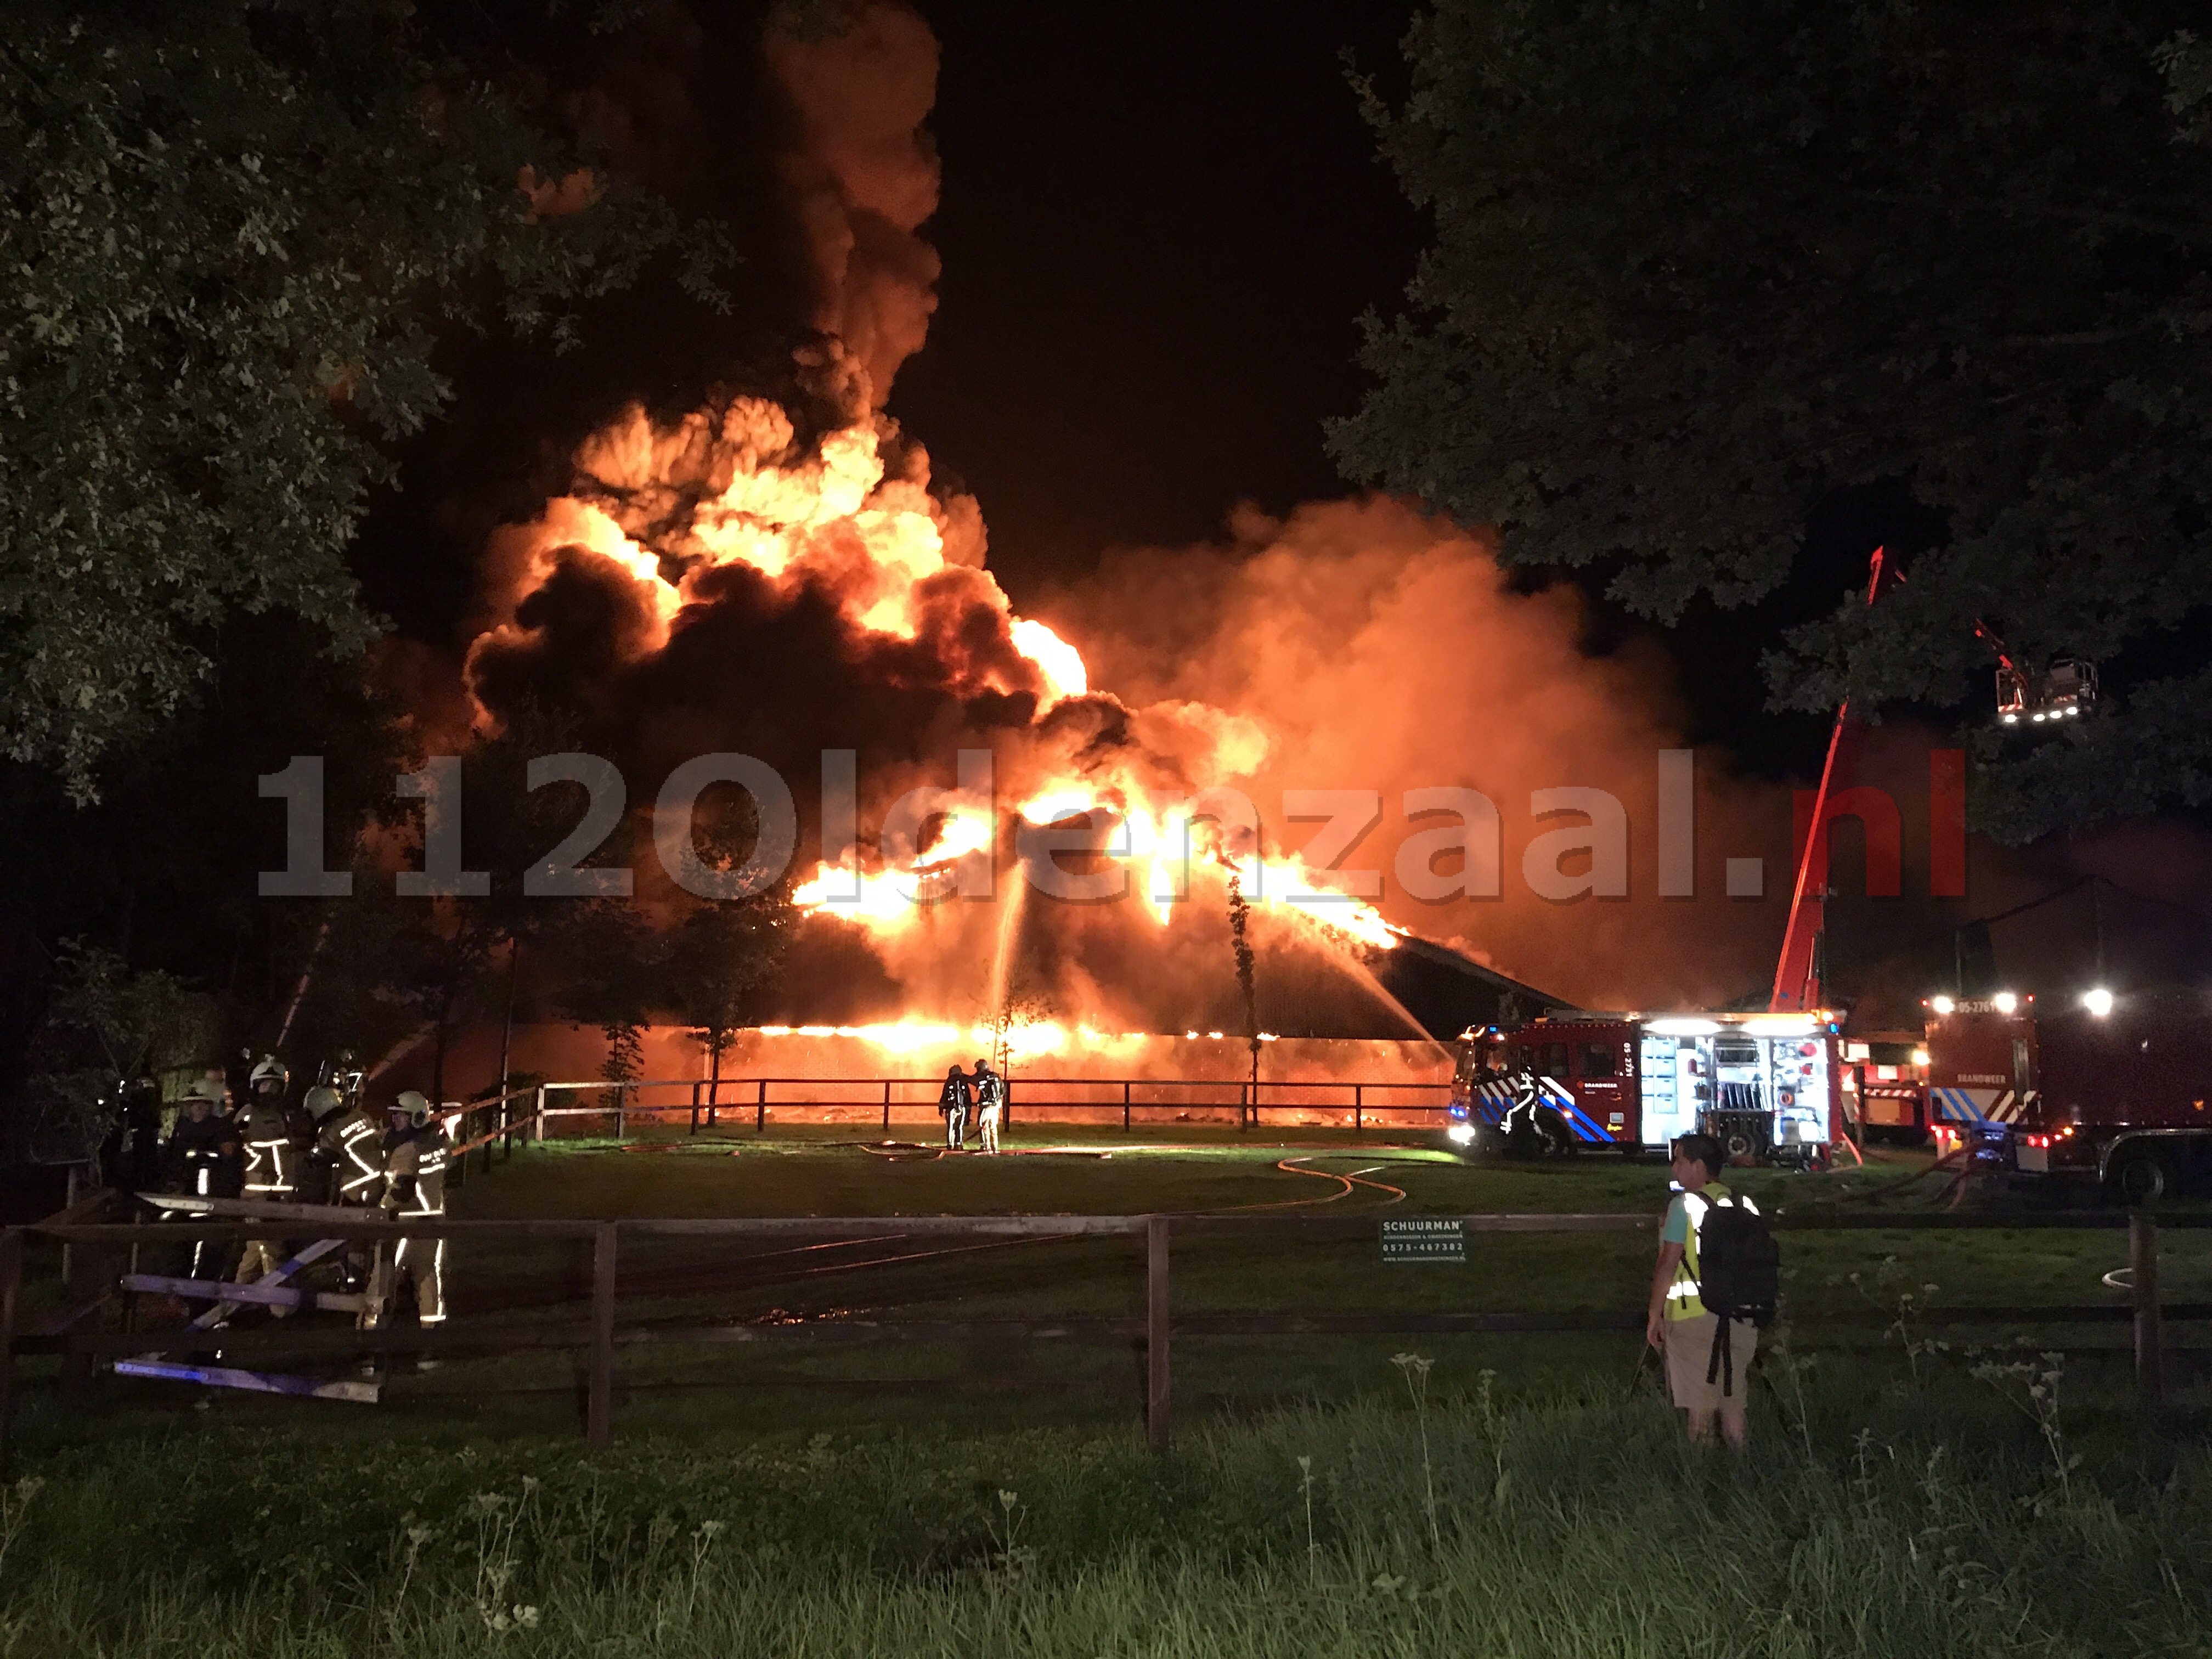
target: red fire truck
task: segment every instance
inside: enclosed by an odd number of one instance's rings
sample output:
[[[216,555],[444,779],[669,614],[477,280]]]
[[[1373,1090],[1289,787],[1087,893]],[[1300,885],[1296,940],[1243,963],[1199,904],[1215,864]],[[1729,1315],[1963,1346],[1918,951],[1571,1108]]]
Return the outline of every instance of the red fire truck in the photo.
[[[1461,1148],[1502,1146],[1519,1132],[1541,1149],[1660,1152],[1675,1137],[1700,1128],[1720,1136],[1732,1156],[1811,1164],[1825,1158],[1838,1115],[1838,1018],[1824,1010],[1808,1014],[1573,1012],[1539,1018],[1512,1030],[1471,1030],[1460,1038],[1447,1134]]]
[[[1978,1163],[2008,1164],[2011,1128],[2037,1097],[2035,998],[2001,992],[1990,999],[1960,1000],[1942,995],[1927,1000],[1927,1124],[1940,1152],[1948,1153],[1963,1145]]]
[[[2196,987],[2163,987],[2122,994],[2092,989],[2073,1004],[2034,1010],[2032,999],[1999,995],[1984,1003],[1930,999],[1930,1103],[1951,1133],[1967,1140],[1975,1156],[2030,1178],[2094,1180],[2130,1204],[2150,1204],[2178,1183],[2203,1184],[2212,1173],[2212,994]]]
[[[1854,1035],[1843,1042],[1841,1085],[1846,1112],[1867,1139],[1917,1144],[1929,1138],[1928,1063],[1925,1033],[1918,1030],[1879,1030]]]

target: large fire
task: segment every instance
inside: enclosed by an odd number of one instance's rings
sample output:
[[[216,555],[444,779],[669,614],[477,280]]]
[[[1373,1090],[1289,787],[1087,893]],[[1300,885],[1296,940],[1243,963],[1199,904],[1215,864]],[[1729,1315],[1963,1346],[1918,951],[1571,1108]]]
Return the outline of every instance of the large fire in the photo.
[[[1129,712],[1091,690],[1081,652],[1039,620],[1017,617],[994,576],[951,543],[966,527],[928,489],[927,454],[883,417],[865,413],[810,441],[800,440],[787,411],[767,399],[743,397],[659,427],[637,409],[584,442],[575,458],[580,488],[550,503],[508,569],[515,595],[532,593],[578,560],[606,561],[633,585],[647,626],[631,648],[647,653],[664,648],[690,608],[712,606],[732,569],[748,572],[787,602],[804,592],[830,596],[852,636],[926,650],[964,692],[1031,697],[1033,727],[1072,698],[1098,697],[1118,714]],[[1127,864],[1133,897],[1162,926],[1194,894],[1194,873],[1218,902],[1233,873],[1247,902],[1360,946],[1391,949],[1401,933],[1331,875],[1258,846],[1257,826],[1199,814],[1206,789],[1247,773],[1271,743],[1261,721],[1187,705],[1171,711],[1180,731],[1199,732],[1195,799],[1161,802],[1171,769],[1140,744],[1092,747],[1080,763],[1024,778],[1018,818],[1033,827],[1090,825],[1098,856]],[[933,880],[970,855],[994,855],[1005,827],[990,800],[961,799],[932,818],[932,835],[909,855],[818,867],[795,891],[799,905],[881,935],[906,930],[940,894]],[[480,638],[471,659],[490,659],[528,630],[512,620]]]
[[[884,410],[896,369],[925,339],[939,265],[918,230],[937,207],[939,161],[921,125],[936,85],[936,41],[906,7],[852,0],[828,33],[769,33],[764,53],[795,118],[781,167],[817,271],[811,337],[799,350],[794,397],[714,395],[679,419],[630,409],[576,446],[572,483],[537,519],[493,537],[484,619],[465,670],[477,730],[493,730],[525,707],[580,711],[580,743],[608,744],[643,781],[706,750],[738,750],[769,759],[798,793],[828,749],[868,752],[852,834],[832,834],[827,784],[821,798],[821,859],[795,875],[795,904],[875,953],[901,1002],[848,1002],[855,1014],[885,1006],[930,1017],[860,1027],[891,1052],[918,1052],[981,1010],[1006,1041],[1006,1010],[1029,1006],[1014,1053],[1084,1052],[1112,1024],[1226,1024],[1209,999],[1237,988],[1247,1034],[1260,1023],[1240,903],[1275,930],[1259,939],[1389,1002],[1362,959],[1406,938],[1350,881],[1285,849],[1245,795],[1297,742],[1254,711],[1171,694],[1126,701],[1096,685],[1078,641],[1014,610],[985,563],[982,512],[971,496],[931,477],[927,452]],[[991,756],[989,783],[945,787],[955,756]],[[931,806],[897,818],[915,790],[931,791]]]

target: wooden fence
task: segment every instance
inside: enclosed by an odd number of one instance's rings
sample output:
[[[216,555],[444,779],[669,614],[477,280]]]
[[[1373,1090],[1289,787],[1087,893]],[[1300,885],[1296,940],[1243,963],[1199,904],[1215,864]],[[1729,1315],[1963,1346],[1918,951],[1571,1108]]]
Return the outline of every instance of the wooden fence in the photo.
[[[590,1220],[373,1220],[240,1200],[204,1200],[228,1218],[112,1223],[62,1217],[0,1232],[0,1460],[4,1460],[9,1395],[18,1355],[62,1355],[65,1381],[88,1379],[96,1359],[158,1354],[276,1352],[343,1358],[400,1353],[570,1349],[586,1357],[586,1431],[594,1448],[611,1440],[616,1349],[627,1345],[977,1340],[1052,1338],[1144,1344],[1147,1435],[1156,1449],[1169,1445],[1171,1402],[1170,1359],[1174,1336],[1632,1331],[1643,1325],[1640,1310],[1552,1313],[1282,1312],[1172,1314],[1170,1240],[1200,1232],[1260,1240],[1374,1236],[1375,1214],[898,1217]],[[888,1322],[832,1319],[798,1324],[621,1325],[616,1275],[624,1239],[686,1237],[745,1241],[838,1237],[1142,1237],[1145,1242],[1145,1317]],[[70,1328],[118,1295],[129,1246],[266,1238],[276,1223],[295,1236],[390,1242],[403,1238],[589,1240],[593,1267],[588,1322],[518,1327],[472,1320],[428,1328],[106,1331]],[[2160,1304],[2156,1224],[2143,1212],[1845,1214],[1822,1210],[1770,1217],[1777,1231],[2127,1230],[2133,1282],[2128,1304],[1930,1308],[1914,1318],[1930,1328],[1977,1324],[2131,1322],[2141,1409],[2155,1415],[2162,1393],[2163,1320],[2212,1321],[2212,1304]],[[58,1239],[71,1251],[68,1306],[38,1331],[18,1328],[25,1239]],[[1654,1217],[1625,1214],[1481,1214],[1455,1218],[1469,1233],[1560,1234],[1650,1231]],[[1792,1322],[1808,1329],[1887,1322],[1889,1315],[1827,1315]],[[2173,1227],[2212,1227],[2212,1213],[2164,1218]]]

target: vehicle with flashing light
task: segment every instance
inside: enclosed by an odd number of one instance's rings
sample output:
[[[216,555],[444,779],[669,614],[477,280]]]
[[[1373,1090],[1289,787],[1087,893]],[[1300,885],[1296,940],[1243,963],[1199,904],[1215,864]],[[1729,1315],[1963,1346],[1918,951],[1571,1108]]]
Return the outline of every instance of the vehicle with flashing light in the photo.
[[[1931,997],[1928,1029],[1931,1111],[1941,1114],[1939,1146],[1966,1145],[1972,1158],[2033,1181],[2094,1182],[2125,1203],[2148,1206],[2174,1188],[2212,1186],[2212,991],[2196,986],[2161,986],[2116,994],[2101,987],[2038,1011],[2033,998],[2001,993],[1985,1000]]]
[[[1680,1134],[1701,1130],[1718,1136],[1732,1158],[1810,1165],[1825,1161],[1839,1114],[1838,1018],[1825,1010],[1805,1013],[1659,1014],[1571,1012],[1543,1017],[1515,1028],[1471,1028],[1458,1041],[1446,1137],[1462,1151],[1661,1152]]]
[[[2001,991],[1984,1000],[1937,996],[1928,1000],[1925,1033],[1927,1127],[1940,1154],[1963,1151],[1969,1162],[1982,1165],[2010,1166],[2014,1125],[2037,1099],[2037,1025],[2033,996]]]

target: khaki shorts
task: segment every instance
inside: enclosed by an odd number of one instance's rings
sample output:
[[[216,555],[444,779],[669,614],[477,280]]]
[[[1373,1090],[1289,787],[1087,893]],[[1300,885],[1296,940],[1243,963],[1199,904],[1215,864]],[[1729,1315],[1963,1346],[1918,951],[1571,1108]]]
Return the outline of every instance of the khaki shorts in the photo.
[[[1674,1406],[1698,1413],[1711,1413],[1726,1406],[1740,1409],[1747,1396],[1747,1370],[1757,1346],[1758,1328],[1749,1321],[1732,1321],[1729,1344],[1731,1394],[1723,1396],[1723,1375],[1717,1373],[1707,1382],[1717,1322],[1716,1315],[1707,1313],[1689,1318],[1666,1320],[1664,1355],[1669,1394]]]

